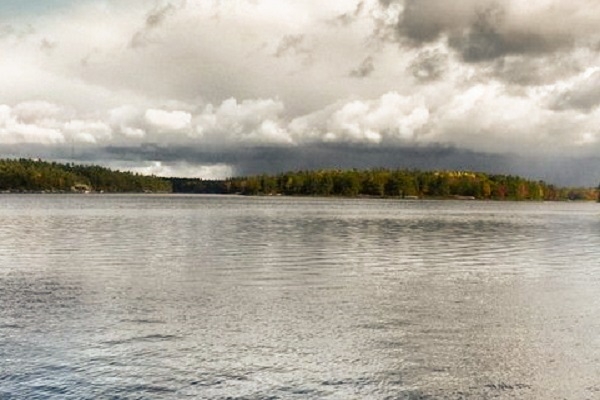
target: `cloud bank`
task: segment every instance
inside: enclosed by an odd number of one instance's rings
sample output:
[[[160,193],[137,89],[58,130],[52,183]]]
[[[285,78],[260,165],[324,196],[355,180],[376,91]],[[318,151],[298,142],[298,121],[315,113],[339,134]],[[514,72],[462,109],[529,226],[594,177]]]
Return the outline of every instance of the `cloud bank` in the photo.
[[[600,23],[600,6],[593,1],[575,0],[568,3],[548,0],[527,4],[516,1],[468,0],[455,5],[441,0],[372,0],[332,2],[274,0],[222,2],[216,0],[144,1],[91,0],[83,2],[67,2],[53,9],[28,8],[25,0],[21,12],[10,11],[0,24],[0,73],[4,78],[0,99],[0,156],[29,156],[97,163],[165,175],[177,173],[205,177],[317,167],[365,167],[474,168],[494,172],[511,172],[568,184],[597,184],[600,143],[600,35],[595,27]]]

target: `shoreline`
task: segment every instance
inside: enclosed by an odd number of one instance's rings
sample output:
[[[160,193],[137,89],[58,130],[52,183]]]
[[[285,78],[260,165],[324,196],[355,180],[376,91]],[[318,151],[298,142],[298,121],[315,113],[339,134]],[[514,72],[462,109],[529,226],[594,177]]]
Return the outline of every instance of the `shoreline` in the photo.
[[[223,197],[258,198],[285,198],[289,199],[293,198],[304,199],[329,199],[358,200],[362,199],[369,200],[390,200],[410,202],[435,201],[485,202],[511,202],[534,203],[600,203],[600,201],[589,199],[561,199],[551,200],[545,199],[483,198],[479,198],[472,196],[450,196],[446,197],[432,196],[426,196],[422,197],[414,196],[399,197],[391,196],[377,196],[361,195],[355,196],[297,195],[275,194],[254,194],[232,193],[202,193],[180,192],[118,192],[96,191],[83,192],[65,191],[58,190],[54,191],[2,190],[0,195],[37,195],[50,196],[55,195],[96,196],[105,195],[109,196],[122,195],[145,195],[154,196],[158,195],[167,196],[200,196]]]

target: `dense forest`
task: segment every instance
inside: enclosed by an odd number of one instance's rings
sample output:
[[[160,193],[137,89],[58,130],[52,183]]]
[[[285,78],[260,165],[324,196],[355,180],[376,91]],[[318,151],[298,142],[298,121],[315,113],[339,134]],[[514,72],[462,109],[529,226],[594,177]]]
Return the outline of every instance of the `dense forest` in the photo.
[[[403,198],[407,199],[424,198],[450,198],[506,200],[597,200],[600,188],[560,188],[542,181],[529,180],[516,176],[459,171],[432,171],[379,169],[361,170],[325,170],[289,172],[272,175],[262,175],[230,178],[222,180],[208,180],[185,178],[162,178],[112,170],[104,167],[89,165],[64,164],[39,160],[21,159],[16,160],[0,159],[0,192],[150,192],[263,195],[330,196],[356,197],[361,196]]]
[[[276,175],[264,175],[232,178],[221,181],[209,181],[194,179],[172,179],[174,192],[226,194],[261,195],[339,196],[350,197],[363,196],[407,198],[457,198],[507,200],[597,200],[598,190],[591,188],[560,188],[542,181],[534,181],[515,176],[458,171],[431,171],[372,169],[370,170],[326,170],[287,172]]]
[[[146,176],[129,172],[114,171],[100,166],[77,165],[26,159],[11,160],[3,159],[0,163],[0,191],[21,192],[89,192],[93,191],[100,192],[172,192],[172,186],[170,181],[152,176]]]

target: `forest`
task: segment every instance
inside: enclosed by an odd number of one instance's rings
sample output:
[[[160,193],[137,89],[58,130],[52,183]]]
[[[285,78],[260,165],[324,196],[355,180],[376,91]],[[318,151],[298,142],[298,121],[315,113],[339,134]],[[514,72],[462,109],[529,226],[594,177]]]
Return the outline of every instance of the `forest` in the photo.
[[[7,192],[126,192],[172,192],[172,186],[170,181],[152,176],[146,176],[129,172],[114,171],[104,167],[91,165],[78,165],[70,163],[63,164],[54,162],[47,162],[39,160],[23,159],[12,160],[8,159],[0,159],[0,191]]]
[[[174,192],[256,195],[337,196],[351,197],[364,196],[413,199],[417,198],[515,200],[555,201],[564,200],[598,200],[598,190],[594,188],[561,188],[541,181],[529,180],[517,176],[461,171],[435,171],[370,169],[368,170],[325,170],[289,172],[273,175],[260,175],[213,181],[194,179],[172,179]]]
[[[131,192],[266,195],[306,196],[381,197],[412,199],[430,198],[436,199],[527,200],[539,201],[584,200],[599,200],[599,188],[562,188],[541,181],[531,180],[516,176],[463,171],[434,171],[377,169],[359,170],[317,170],[288,172],[271,175],[266,174],[217,180],[205,180],[193,178],[163,178],[113,170],[95,165],[81,165],[26,159],[0,159],[0,192],[95,192],[118,193]]]

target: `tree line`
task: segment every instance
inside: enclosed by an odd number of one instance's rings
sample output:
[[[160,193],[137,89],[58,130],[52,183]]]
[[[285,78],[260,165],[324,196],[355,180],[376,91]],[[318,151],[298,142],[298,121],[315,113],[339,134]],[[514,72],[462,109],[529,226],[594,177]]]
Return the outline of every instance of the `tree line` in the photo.
[[[114,171],[104,167],[93,165],[78,165],[71,163],[61,163],[27,159],[0,159],[0,191],[29,192],[70,192],[85,191],[108,192],[172,192],[172,186],[170,181],[153,176],[146,176],[129,172]]]
[[[518,176],[462,171],[434,171],[378,169],[358,170],[345,170],[335,169],[286,172],[273,175],[266,174],[215,180],[207,180],[187,178],[163,178],[113,170],[95,165],[81,165],[26,159],[0,159],[0,191],[23,192],[70,192],[74,191],[117,192],[157,192],[182,193],[308,196],[336,196],[353,197],[362,196],[404,198],[463,198],[505,200],[599,200],[600,186],[596,188],[562,188],[540,181],[526,179]]]
[[[256,195],[338,196],[352,197],[363,196],[405,198],[463,198],[505,200],[546,200],[550,201],[565,200],[594,200],[598,198],[598,190],[593,188],[560,188],[542,181],[530,180],[516,176],[460,171],[432,171],[380,169],[354,170],[322,170],[287,172],[274,175],[260,175],[230,178],[224,180],[172,179],[174,192]]]

